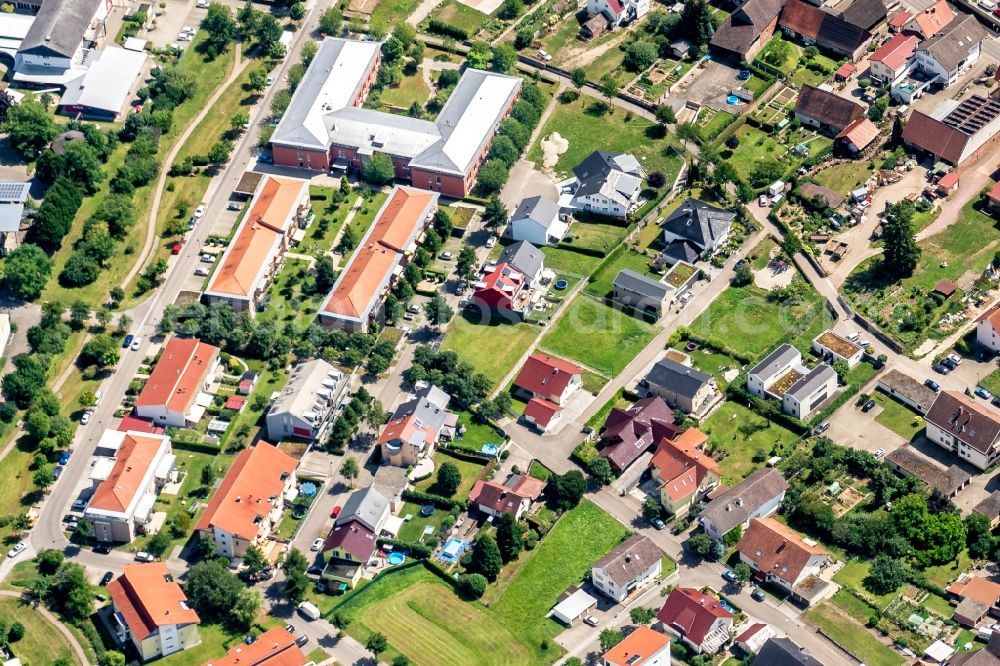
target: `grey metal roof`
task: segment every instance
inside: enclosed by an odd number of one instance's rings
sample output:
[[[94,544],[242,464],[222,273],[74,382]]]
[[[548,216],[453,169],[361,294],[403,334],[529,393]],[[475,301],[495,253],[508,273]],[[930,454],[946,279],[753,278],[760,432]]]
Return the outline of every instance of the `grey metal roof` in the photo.
[[[968,56],[973,45],[981,42],[987,38],[987,34],[975,17],[967,14],[957,14],[952,21],[932,37],[921,42],[916,50],[928,52],[940,64],[949,71],[958,67]]]
[[[748,374],[766,377],[770,377],[780,369],[801,358],[801,354],[796,348],[786,342],[780,346],[769,354],[766,358],[751,369]]]
[[[789,396],[801,401],[806,398],[820,386],[825,384],[832,378],[836,379],[836,371],[829,365],[825,363],[821,363],[811,370],[803,377],[793,384],[791,387],[784,395]]]
[[[505,248],[501,253],[496,263],[506,263],[533,279],[543,267],[544,255],[540,250],[527,241],[520,241]]]
[[[573,196],[582,197],[600,193],[608,198],[627,206],[640,187],[643,175],[641,167],[635,157],[629,154],[596,150],[572,170],[580,184]]]
[[[69,58],[73,57],[103,0],[44,0],[32,24],[19,49],[20,53],[29,52],[39,54],[51,53]]]
[[[670,289],[666,284],[652,279],[647,276],[638,273],[630,269],[623,269],[616,276],[613,284],[615,289],[623,291],[656,301],[663,301]]]
[[[645,379],[651,385],[663,388],[683,396],[692,397],[707,383],[711,380],[712,376],[668,358],[664,358],[653,365]]]
[[[700,249],[690,241],[686,240],[675,240],[667,245],[663,250],[657,260],[662,263],[675,263],[678,261],[684,261],[693,265],[700,257]],[[674,262],[667,262],[666,259],[672,259]]]
[[[406,159],[412,158],[439,142],[441,138],[436,125],[430,121],[356,107],[347,107],[325,115],[324,122],[329,138],[327,143],[359,149],[362,153],[383,152]]]
[[[301,418],[306,412],[311,411],[319,398],[326,400],[334,397],[344,385],[345,375],[322,359],[315,359],[295,367],[285,387],[273,402],[268,414],[289,413]],[[326,408],[321,408],[316,411],[322,411]]]
[[[724,534],[736,526],[745,522],[763,506],[786,491],[789,486],[781,472],[774,468],[763,467],[750,474],[747,478],[735,486],[728,489],[707,505],[701,515],[702,519],[710,521],[720,534]]]
[[[736,214],[730,211],[712,206],[697,199],[688,198],[669,216],[660,225],[663,230],[690,241],[703,248],[713,245],[720,239],[727,234]]]
[[[801,647],[788,638],[782,638],[772,637],[766,642],[752,662],[752,666],[823,666],[822,662],[813,657],[806,649]]]
[[[559,207],[558,203],[542,196],[534,196],[522,200],[518,207],[511,216],[511,223],[516,220],[529,219],[537,223],[544,228],[548,228],[558,217],[559,211]]]
[[[65,92],[60,100],[60,106],[78,105],[91,109],[115,113],[120,112],[127,101],[131,87],[142,71],[146,60],[146,54],[141,51],[132,51],[112,46],[108,46],[94,55],[90,66],[81,77],[67,85]]]
[[[602,151],[594,151],[572,170],[577,179],[582,183],[592,177],[597,176],[603,178],[605,174],[613,170],[621,171],[635,175],[641,175],[641,169],[638,162],[633,156],[618,152]]]
[[[366,488],[357,490],[350,495],[336,521],[336,525],[346,524],[352,520],[357,520],[374,532],[378,532],[380,528],[379,521],[388,509],[389,500],[380,493],[374,487],[370,486]]]
[[[417,392],[413,399],[400,406],[394,414],[394,418],[399,418],[413,414],[422,424],[437,432],[441,430],[448,416],[447,407],[452,396],[436,386],[431,385]]]

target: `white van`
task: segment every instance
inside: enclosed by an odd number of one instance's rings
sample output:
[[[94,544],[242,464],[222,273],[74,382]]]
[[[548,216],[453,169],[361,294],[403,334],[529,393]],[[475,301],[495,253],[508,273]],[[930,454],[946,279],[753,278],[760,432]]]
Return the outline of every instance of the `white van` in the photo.
[[[992,12],[997,6],[996,2],[992,0],[980,0],[978,4],[980,8],[988,12]]]
[[[103,394],[102,390],[98,389],[94,394],[95,400],[95,406],[100,404]]]
[[[298,610],[303,616],[312,621],[320,619],[321,613],[317,606],[307,601],[304,601],[297,606]]]

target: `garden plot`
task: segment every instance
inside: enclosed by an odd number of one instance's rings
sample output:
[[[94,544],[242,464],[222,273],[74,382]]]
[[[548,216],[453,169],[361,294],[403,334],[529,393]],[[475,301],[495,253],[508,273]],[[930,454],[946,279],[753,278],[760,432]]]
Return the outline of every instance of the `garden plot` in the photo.
[[[788,86],[783,86],[779,92],[765,104],[756,109],[749,117],[749,121],[766,128],[776,128],[788,115],[789,110],[794,106],[797,95],[796,91]]]

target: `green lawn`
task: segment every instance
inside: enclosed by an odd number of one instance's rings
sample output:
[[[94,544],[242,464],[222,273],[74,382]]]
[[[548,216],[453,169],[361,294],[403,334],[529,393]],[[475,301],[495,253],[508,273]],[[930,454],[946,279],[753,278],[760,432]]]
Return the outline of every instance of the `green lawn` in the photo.
[[[547,481],[551,477],[552,473],[550,470],[541,463],[536,460],[532,460],[528,469],[528,474],[532,477],[543,481]]]
[[[259,322],[273,322],[281,326],[292,325],[299,331],[304,331],[315,319],[316,313],[327,297],[327,293],[314,293],[314,281],[310,276],[311,262],[294,257],[286,259],[285,264],[277,275],[268,291],[268,299],[265,307],[260,312],[257,318]]]
[[[371,15],[368,25],[385,33],[391,31],[392,27],[404,22],[413,12],[419,3],[415,0],[379,0]]]
[[[584,67],[589,81],[599,82],[608,74],[613,74],[620,84],[629,81],[634,77],[635,73],[623,71],[623,64],[625,53],[621,47],[625,42],[625,36],[622,34],[616,45],[608,48]]]
[[[646,275],[658,280],[660,276],[651,271],[650,267],[653,257],[626,249],[615,258],[594,274],[593,279],[586,287],[584,291],[600,298],[608,296],[612,291],[614,281],[619,272],[625,269],[630,269],[640,274]]]
[[[431,96],[431,90],[427,85],[422,74],[422,64],[413,75],[403,76],[397,86],[384,88],[380,95],[381,103],[403,109],[408,109],[414,101],[423,106]]]
[[[567,150],[560,156],[554,170],[559,177],[566,177],[574,167],[595,150],[619,151],[635,155],[647,173],[659,171],[665,174],[667,183],[672,183],[677,174],[681,161],[670,147],[679,145],[673,137],[657,138],[659,127],[655,122],[634,116],[628,120],[625,110],[617,109],[609,114],[599,116],[587,111],[600,101],[582,95],[577,101],[567,104],[559,104],[539,135],[539,141],[557,131],[569,144]],[[542,165],[541,146],[537,143],[529,150],[528,159]]]
[[[753,167],[762,160],[778,160],[787,171],[796,167],[803,161],[802,157],[790,152],[790,148],[799,143],[804,143],[810,148],[810,154],[815,154],[832,144],[832,140],[825,136],[801,129],[793,132],[785,130],[787,141],[784,145],[778,141],[778,134],[771,135],[746,123],[733,134],[740,140],[739,146],[734,150],[722,148],[721,157],[733,165],[742,178],[748,178]]]
[[[735,359],[730,356],[707,347],[700,347],[692,352],[682,352],[689,354],[693,362],[693,364],[697,369],[715,376],[718,382],[724,383],[723,375],[727,370],[740,368],[741,364]]]
[[[598,432],[605,422],[612,409],[616,407],[620,409],[627,409],[631,403],[623,395],[621,388],[588,420],[587,425],[591,427]]]
[[[567,235],[566,242],[579,247],[608,252],[622,242],[628,232],[628,226],[611,222],[602,222],[595,220],[581,220],[573,223]]]
[[[735,120],[734,115],[724,111],[717,111],[706,121],[699,128],[699,132],[705,140],[712,140]]]
[[[779,69],[785,74],[789,74],[798,66],[800,55],[802,50],[794,41],[787,39],[779,32],[772,37],[760,52],[757,57],[764,62]],[[777,62],[771,62],[771,54],[781,48],[787,48],[783,58]],[[781,47],[780,44],[787,44],[787,47]]]
[[[376,215],[388,197],[388,192],[373,192],[364,190],[359,193],[365,196],[360,208],[352,219],[348,226],[359,244],[373,222]],[[341,267],[345,267],[356,249],[356,247],[341,261]]]
[[[863,581],[867,576],[871,565],[870,561],[853,558],[846,561],[844,566],[834,577],[835,582],[862,592],[873,598],[879,610],[883,610],[896,596],[896,591],[881,595],[876,595],[866,590],[863,585]]]
[[[314,255],[328,251],[332,248],[333,241],[344,221],[351,205],[356,198],[356,194],[352,192],[345,201],[338,204],[334,200],[335,189],[321,186],[310,186],[311,207],[315,217],[302,242],[296,247],[294,251],[301,254]]]
[[[720,461],[723,483],[730,485],[737,483],[762,464],[764,460],[782,449],[795,443],[800,437],[777,423],[771,422],[740,404],[728,400],[716,410],[700,427],[709,437],[709,445],[714,452],[713,457]],[[755,455],[759,461],[754,462]]]
[[[582,278],[588,277],[598,266],[602,260],[597,257],[581,253],[568,249],[547,246],[542,249],[545,258],[544,263],[546,267],[556,272],[558,277],[567,279],[572,284]]]
[[[996,370],[980,380],[979,385],[990,391],[995,395],[1000,395],[1000,370]]]
[[[422,540],[425,527],[429,525],[434,527],[434,531],[430,536],[435,535],[448,512],[437,508],[431,516],[425,517],[420,514],[421,503],[405,502],[399,512],[399,516],[403,517],[410,515],[411,519],[404,522],[398,534],[398,538],[404,541],[417,542]]]
[[[581,293],[572,303],[569,309],[541,341],[541,346],[554,354],[576,360],[587,366],[612,377],[616,376],[655,336],[659,328],[610,307]]]
[[[859,187],[870,177],[872,172],[868,167],[869,163],[847,162],[829,168],[819,172],[813,177],[817,184],[827,187],[836,192],[846,195]]]
[[[432,12],[431,18],[436,18],[464,31],[473,39],[489,17],[485,14],[455,0],[446,0]]]
[[[906,440],[911,441],[924,427],[924,419],[907,406],[891,397],[879,392],[873,392],[872,399],[883,409],[875,418],[876,422],[895,432]]]
[[[486,325],[478,323],[477,316],[461,312],[449,324],[442,349],[455,351],[461,359],[470,363],[476,371],[485,374],[494,384],[498,384],[530,346],[542,330],[535,325],[524,323],[515,324],[501,323]],[[488,349],[489,353],[482,352]]]
[[[724,351],[729,350],[750,358],[762,358],[782,342],[790,340],[809,328],[817,317],[823,317],[825,310],[817,293],[810,287],[805,289],[806,298],[790,307],[767,300],[767,292],[752,286],[744,287],[731,287],[722,292],[702,314],[692,324],[690,329],[697,337],[708,340],[714,347]]]
[[[489,425],[483,423],[476,419],[467,411],[458,411],[458,423],[466,429],[460,436],[462,440],[455,443],[460,447],[479,451],[486,444],[492,444],[499,445],[502,441],[501,436]]]
[[[0,596],[0,616],[8,623],[18,621],[25,626],[25,636],[19,641],[11,643],[9,647],[20,660],[23,666],[47,666],[54,663],[61,658],[68,658],[72,664],[78,663],[69,643],[38,611],[22,603],[17,599]]]
[[[485,467],[485,463],[471,462],[454,456],[442,449],[435,452],[435,474],[428,478],[415,484],[415,490],[445,496],[436,485],[436,472],[444,462],[451,463],[458,467],[461,477],[461,482],[456,492],[451,497],[458,499],[466,498]]]
[[[907,662],[902,656],[884,645],[862,626],[852,624],[832,607],[830,602],[825,602],[802,615],[813,625],[820,628],[836,643],[863,660],[870,666],[900,666]]]
[[[198,628],[201,643],[194,647],[180,651],[155,662],[164,666],[199,666],[210,660],[225,656],[227,649],[243,639],[243,633],[231,633],[220,625],[203,623]]]

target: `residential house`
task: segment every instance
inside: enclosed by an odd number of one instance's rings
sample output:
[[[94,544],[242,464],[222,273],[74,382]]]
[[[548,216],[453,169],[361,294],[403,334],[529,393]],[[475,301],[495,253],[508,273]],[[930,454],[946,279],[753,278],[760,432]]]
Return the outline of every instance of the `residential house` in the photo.
[[[554,430],[557,425],[561,422],[563,410],[561,406],[539,397],[533,397],[526,404],[522,415],[525,421],[535,427],[541,434],[545,434]]]
[[[638,401],[625,410],[613,406],[600,432],[600,438],[603,445],[599,455],[608,459],[612,468],[617,474],[621,474],[657,442],[665,438],[674,439],[682,433],[684,429],[674,426],[674,414],[661,397],[653,396]]]
[[[542,251],[527,241],[520,241],[508,246],[502,251],[497,260],[496,265],[507,264],[515,270],[523,275],[525,287],[537,287],[542,279],[544,271],[544,255]]]
[[[957,652],[950,657],[946,662],[947,666],[1000,666],[1000,632],[994,631],[991,635],[984,649],[967,652]]]
[[[635,314],[653,319],[659,319],[662,315],[666,300],[671,288],[664,283],[641,274],[629,269],[623,269],[614,278],[611,297],[613,301],[624,307],[630,308]]]
[[[737,485],[729,488],[714,498],[705,508],[699,516],[699,520],[707,535],[718,541],[722,541],[725,534],[737,528],[742,532],[748,528],[752,519],[770,516],[779,509],[789,486],[781,472],[774,468],[764,467],[755,471]]]
[[[573,169],[576,181],[570,203],[571,207],[582,211],[604,216],[623,219],[636,207],[645,175],[638,161],[633,155],[606,151],[595,151]]]
[[[951,498],[955,497],[959,491],[968,486],[972,479],[970,474],[957,465],[951,465],[946,469],[911,446],[903,445],[890,452],[883,460],[904,476],[912,476],[921,480],[930,487],[938,490],[946,497]]]
[[[470,503],[475,506],[486,515],[497,517],[504,513],[512,515],[516,520],[520,520],[530,508],[532,503],[538,499],[544,491],[546,483],[524,474],[514,474],[502,485],[492,481],[477,481],[472,490],[469,497]]]
[[[955,621],[967,627],[974,628],[989,614],[1000,618],[1000,584],[983,577],[966,573],[962,573],[947,589],[949,597],[958,601],[953,617]]]
[[[830,554],[814,541],[803,537],[772,518],[752,518],[749,527],[743,534],[737,546],[741,561],[750,567],[757,580],[777,586],[808,607],[817,603],[834,591],[834,587],[819,577],[821,573],[832,561]]]
[[[660,441],[650,463],[653,479],[659,484],[661,505],[670,513],[677,516],[686,515],[692,505],[701,499],[718,486],[721,476],[717,462],[704,451],[708,436],[696,428],[690,428],[673,439],[664,439]]]
[[[775,632],[772,626],[764,623],[754,623],[736,637],[734,641],[735,645],[749,655],[754,655],[758,654],[769,639],[775,636]]]
[[[587,15],[603,15],[607,20],[610,28],[621,27],[644,16],[650,11],[650,0],[587,0]]]
[[[308,180],[268,175],[261,180],[247,211],[209,281],[203,297],[206,303],[226,302],[237,312],[247,312],[252,316],[259,310],[271,283],[284,264],[285,254],[291,246],[293,236],[297,230],[305,227],[311,213]]]
[[[25,207],[30,191],[30,183],[0,181],[0,256],[4,256],[19,247],[24,235],[21,230]]]
[[[979,60],[981,53],[981,44],[987,37],[987,33],[974,16],[967,14],[959,14],[944,27],[939,30],[932,36],[923,40],[915,50],[915,60],[917,67],[945,87],[954,83]]]
[[[689,197],[664,220],[660,224],[663,234],[664,249],[660,256],[660,261],[671,265],[680,261],[691,263],[692,255],[695,260],[708,257],[720,247],[729,236],[736,214],[730,211],[712,206],[697,199]]]
[[[83,516],[92,523],[94,539],[101,542],[131,542],[151,519],[157,494],[172,476],[175,458],[172,452],[171,440],[168,436],[131,431],[105,430],[100,440],[98,448],[115,450],[114,458],[97,458],[89,478],[95,488]]]
[[[639,381],[639,391],[645,395],[658,395],[670,406],[681,410],[688,414],[702,415],[706,407],[714,403],[718,395],[716,380],[713,376],[678,362],[668,357],[656,362],[650,369],[646,376]]]
[[[976,341],[981,345],[994,352],[1000,352],[1000,304],[996,304],[987,310],[976,319]],[[994,189],[1000,189],[1000,185],[996,185]]]
[[[382,532],[390,512],[390,500],[372,486],[354,491],[349,497],[322,547],[322,551],[326,564],[321,575],[322,579],[352,589],[359,581],[366,565],[377,548],[377,538]]]
[[[509,313],[520,317],[530,305],[530,290],[526,288],[525,275],[506,263],[500,263],[493,270],[474,283],[472,301],[491,313],[498,314],[504,314]]]
[[[898,33],[880,47],[869,57],[870,69],[870,77],[882,84],[893,84],[902,78],[909,70],[919,40],[917,36],[909,33]]]
[[[989,408],[981,405],[959,391],[941,391],[925,417],[927,439],[958,456],[979,469],[984,470],[991,466],[998,458],[998,439],[1000,439],[1000,414]]]
[[[558,203],[542,196],[533,196],[522,200],[511,216],[508,228],[512,238],[517,241],[526,241],[536,246],[542,246],[550,244],[556,244],[562,240],[568,230],[570,219],[561,213]]]
[[[617,603],[622,604],[630,597],[634,597],[651,584],[658,580],[662,570],[661,560],[666,553],[648,537],[636,534],[629,537],[596,562],[591,568],[591,579],[595,588],[603,594]]]
[[[314,359],[294,367],[285,386],[273,400],[266,416],[268,438],[277,442],[290,439],[297,439],[312,442],[323,440],[328,433],[336,409],[344,400],[349,382],[344,374],[322,359]]]
[[[390,512],[394,513],[400,509],[403,503],[402,494],[408,485],[408,472],[405,468],[388,465],[380,465],[373,476],[371,486],[381,495],[389,500]]]
[[[110,625],[120,646],[132,645],[141,663],[167,656],[195,646],[201,642],[197,628],[201,621],[196,611],[188,606],[187,598],[179,584],[175,582],[163,562],[124,565],[122,574],[107,585],[107,592],[111,599]]]
[[[338,328],[351,332],[366,332],[381,313],[384,301],[395,281],[402,272],[416,248],[418,239],[437,211],[438,194],[407,187],[396,186],[392,190],[349,261],[338,277],[325,304],[317,315],[324,326]]]
[[[272,627],[258,636],[254,642],[248,644],[244,641],[239,641],[227,651],[227,655],[207,662],[204,666],[309,666],[314,663],[300,649],[295,634],[284,627]]]
[[[671,666],[670,638],[662,633],[645,626],[639,626],[614,647],[601,656],[602,666]]]
[[[413,397],[398,408],[383,429],[378,439],[383,464],[401,467],[416,466],[420,460],[431,454],[441,438],[451,439],[457,424],[457,416],[446,409],[452,397],[438,387],[430,385],[417,391]]]
[[[784,5],[783,0],[747,0],[731,13],[713,35],[710,41],[710,49],[719,57],[734,60],[752,61],[761,48],[769,41],[777,26],[779,15]]]
[[[980,515],[989,520],[991,530],[995,530],[1000,524],[1000,491],[993,491],[973,507],[972,513]]]
[[[260,440],[255,445],[240,451],[210,500],[196,527],[201,537],[212,540],[218,554],[231,560],[242,558],[249,546],[261,544],[281,520],[286,501],[290,503],[297,493],[295,470],[299,462],[268,442]]]
[[[873,38],[870,32],[845,20],[841,14],[825,11],[811,4],[797,0],[787,0],[781,14],[779,25],[786,35],[797,37],[808,45],[814,44],[826,50],[848,58],[852,61],[856,61],[862,56]]]
[[[201,420],[212,400],[209,390],[219,371],[219,348],[194,338],[171,337],[165,345],[153,370],[136,400],[135,413],[138,417],[152,420],[156,425],[168,427],[191,427]]]
[[[542,398],[558,405],[565,405],[567,401],[582,385],[582,368],[566,360],[541,352],[534,352],[526,361],[513,383],[513,390],[529,399],[535,397]]]
[[[799,646],[787,637],[771,637],[763,645],[750,666],[824,666],[821,662],[810,654],[806,649]]]
[[[937,394],[921,382],[895,369],[890,369],[878,377],[877,388],[912,408],[922,415],[926,414],[937,398]]]
[[[781,400],[783,412],[803,421],[836,391],[837,383],[837,375],[830,365],[822,362],[810,370],[802,364],[801,353],[790,344],[784,343],[748,372],[747,390],[757,396]]]
[[[954,20],[956,15],[946,0],[938,0],[933,4],[909,17],[902,25],[902,30],[915,35],[922,39],[929,39],[942,30]]]
[[[696,653],[713,654],[729,641],[730,633],[734,623],[734,615],[723,606],[719,599],[693,588],[677,587],[671,591],[656,617],[665,629],[679,638]]]
[[[296,90],[271,139],[275,164],[327,172],[331,167],[361,170],[375,152],[385,153],[393,160],[396,178],[409,181],[415,187],[461,199],[471,191],[500,124],[508,115],[520,92],[521,78],[467,68],[434,121],[397,115],[362,107],[376,79],[381,59],[381,42],[326,37]]]
[[[931,116],[916,110],[912,111],[903,130],[902,139],[907,146],[935,160],[947,163],[958,168],[975,161],[990,151],[1000,139],[1000,101],[988,99],[977,94],[961,100],[948,99],[941,103]]]
[[[852,155],[856,155],[864,150],[879,136],[879,128],[870,120],[865,116],[854,121],[838,134],[835,137],[837,144],[843,147]]]
[[[52,88],[62,89],[71,81],[86,71],[90,59],[99,43],[106,35],[106,21],[113,4],[108,0],[46,0],[40,6],[34,19],[20,43],[14,56],[12,81],[19,87]]]
[[[864,109],[858,103],[832,92],[806,84],[802,86],[797,99],[794,111],[796,118],[805,125],[816,128],[825,133],[835,137],[856,120],[864,117]]]
[[[872,33],[879,32],[887,20],[889,10],[882,0],[855,0],[840,13],[845,22]]]
[[[864,349],[859,345],[849,341],[831,330],[826,330],[812,340],[812,350],[822,358],[830,362],[843,361],[851,368],[855,367],[863,359]]]

